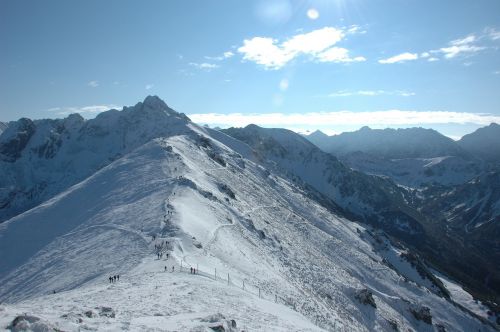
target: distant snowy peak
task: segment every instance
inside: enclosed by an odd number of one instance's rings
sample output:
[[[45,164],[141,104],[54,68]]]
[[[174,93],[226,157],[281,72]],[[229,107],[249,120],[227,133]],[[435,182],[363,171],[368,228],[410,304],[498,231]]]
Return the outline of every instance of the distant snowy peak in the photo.
[[[456,156],[465,154],[460,147],[451,139],[434,130],[421,128],[391,129],[371,129],[368,127],[364,127],[357,131],[343,133],[339,135],[330,136],[325,145],[325,151],[338,155],[343,155],[355,152],[360,152],[367,153],[390,159],[411,158],[431,158],[450,155]]]
[[[490,125],[479,129],[472,133],[464,136],[457,142],[463,149],[476,156],[489,161],[500,162],[500,125],[492,122]]]
[[[327,135],[318,129],[310,134],[305,136],[308,140],[321,149],[325,151],[327,150],[328,146],[328,141],[331,137]]]

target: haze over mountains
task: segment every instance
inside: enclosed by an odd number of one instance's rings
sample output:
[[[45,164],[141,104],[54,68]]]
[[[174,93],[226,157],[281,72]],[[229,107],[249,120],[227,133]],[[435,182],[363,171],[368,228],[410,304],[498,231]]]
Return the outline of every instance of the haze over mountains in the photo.
[[[295,132],[254,126],[216,130],[200,127],[156,97],[150,96],[135,106],[104,112],[91,121],[74,114],[62,120],[21,120],[10,123],[0,136],[0,219],[0,302],[0,327],[18,324],[65,330],[96,329],[131,329],[202,330],[222,328],[227,331],[246,330],[310,331],[348,329],[364,331],[409,330],[498,330],[495,302],[500,292],[498,263],[498,175],[493,156],[481,157],[432,131],[410,130],[406,157],[403,143],[388,149],[389,137],[376,133],[386,143],[380,150],[359,138],[345,139],[339,156],[323,151]],[[415,171],[406,175],[391,167],[406,158]],[[344,150],[350,144],[367,149],[361,152]],[[118,283],[108,283],[109,275],[121,274]],[[364,128],[360,137],[370,137],[371,130]],[[199,269],[198,275],[189,274],[187,268]],[[408,135],[396,135],[398,143]],[[469,146],[481,143],[473,138]],[[170,254],[159,259],[156,253]]]

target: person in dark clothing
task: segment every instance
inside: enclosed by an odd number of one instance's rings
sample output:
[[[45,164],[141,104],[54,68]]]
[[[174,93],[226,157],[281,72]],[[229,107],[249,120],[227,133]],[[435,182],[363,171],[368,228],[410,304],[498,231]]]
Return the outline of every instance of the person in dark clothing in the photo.
[[[109,282],[112,283],[112,277],[109,277]]]
[[[117,279],[119,282],[119,277],[121,276],[117,275]]]
[[[167,266],[165,266],[164,269],[165,273],[167,270]]]
[[[190,271],[191,275],[193,272],[193,268],[191,266]]]

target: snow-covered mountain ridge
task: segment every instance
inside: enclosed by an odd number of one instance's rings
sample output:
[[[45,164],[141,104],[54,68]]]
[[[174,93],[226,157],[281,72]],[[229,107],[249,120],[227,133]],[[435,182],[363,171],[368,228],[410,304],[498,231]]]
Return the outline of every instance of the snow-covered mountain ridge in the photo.
[[[440,248],[451,248],[455,255],[443,255],[439,261],[453,271],[448,271],[474,288],[477,296],[499,302],[500,270],[497,263],[500,259],[500,251],[497,238],[500,233],[500,218],[498,184],[497,178],[500,173],[500,125],[493,123],[488,126],[479,129],[455,142],[435,131],[421,128],[373,130],[366,127],[354,132],[333,136],[326,136],[318,131],[306,137],[324,150],[336,155],[347,166],[365,173],[389,178],[408,192],[411,197],[408,201],[412,207],[416,209],[432,221],[430,234],[437,234],[436,238]],[[461,257],[447,262],[453,256]],[[435,244],[429,252],[435,252]]]
[[[288,178],[297,178],[325,195],[350,214],[347,215],[382,228],[391,235],[417,250],[429,261],[467,285],[476,296],[490,302],[494,310],[498,310],[498,300],[500,276],[497,262],[500,258],[497,237],[500,226],[495,208],[498,199],[495,187],[496,181],[471,181],[468,190],[457,190],[475,197],[472,201],[464,195],[453,195],[455,187],[433,186],[423,190],[417,190],[395,183],[388,176],[370,176],[347,168],[333,156],[318,149],[294,132],[282,129],[266,129],[251,125],[244,128],[232,128],[223,131],[250,144],[256,151],[262,165]],[[461,170],[470,167],[471,171],[482,172],[481,167],[475,168],[474,163],[464,164],[462,159],[449,157],[420,160],[435,170],[442,167],[457,168],[456,174],[445,169],[435,176],[447,177],[461,183],[465,179],[460,176]],[[466,218],[473,217],[475,227],[470,227],[466,233],[459,219]],[[416,164],[414,159],[407,162],[409,168]],[[408,179],[408,174],[400,174],[402,178]],[[462,209],[455,208],[463,205]]]
[[[457,141],[454,141],[434,130],[419,128],[393,129],[372,129],[364,127],[357,131],[343,133],[339,135],[329,136],[317,131],[305,137],[324,151],[333,154],[348,166],[366,173],[388,176],[399,184],[414,188],[428,187],[437,184],[447,186],[466,183],[491,168],[492,163],[497,164],[500,158],[500,128],[498,124],[493,123],[487,127],[481,128]]]
[[[187,117],[172,110],[161,100],[157,97],[150,96],[133,107],[125,107],[122,111],[112,110],[100,114],[94,119],[85,121],[79,114],[73,114],[64,119],[52,120],[32,120],[24,118],[14,122],[10,122],[8,128],[0,136],[0,222],[34,206],[84,179],[116,159],[154,138],[187,132],[186,124],[190,121]]]
[[[495,330],[487,323],[484,309],[466,304],[468,309],[455,305],[442,294],[442,285],[433,278],[425,264],[419,273],[410,250],[400,245],[392,244],[383,233],[369,226],[352,222],[320,204],[316,193],[260,165],[260,154],[244,143],[217,131],[199,127],[187,121],[176,128],[164,128],[168,134],[149,140],[119,157],[88,177],[41,204],[0,224],[0,257],[5,258],[0,268],[0,301],[8,304],[0,306],[0,327],[4,328],[19,316],[18,323],[49,326],[62,330],[183,330],[204,331],[222,326],[225,330],[276,331],[358,330],[364,331],[409,330]],[[108,276],[120,274],[119,282],[109,283]],[[197,276],[189,273],[192,266],[199,270]],[[172,122],[164,121],[157,126],[171,126]],[[155,258],[159,252],[165,255],[160,259]]]

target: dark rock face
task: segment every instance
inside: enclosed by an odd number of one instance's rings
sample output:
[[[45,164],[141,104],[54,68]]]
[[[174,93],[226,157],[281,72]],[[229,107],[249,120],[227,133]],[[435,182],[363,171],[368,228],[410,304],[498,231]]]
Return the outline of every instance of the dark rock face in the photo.
[[[430,308],[416,304],[411,304],[409,308],[409,310],[413,315],[416,319],[424,322],[430,325],[432,325],[432,316],[430,312]]]
[[[357,300],[361,302],[363,304],[372,306],[373,308],[377,308],[377,306],[375,300],[374,300],[372,291],[368,289],[362,289],[358,291],[357,291],[355,296]]]
[[[103,317],[114,318],[115,318],[115,312],[112,308],[108,307],[96,307],[96,308],[99,312],[99,316]]]
[[[207,322],[209,323],[208,328],[211,330],[219,332],[238,332],[236,320],[232,319],[227,319],[224,315],[220,313],[216,313],[200,319],[201,322]]]
[[[22,118],[14,125],[8,131],[15,131],[15,134],[9,137],[9,139],[5,141],[0,143],[0,159],[9,162],[14,162],[20,158],[21,154],[36,130],[36,127],[32,120],[26,118]]]
[[[30,315],[24,314],[26,315],[21,315],[16,317],[7,328],[12,332],[36,331],[60,331],[54,327],[49,323],[44,321],[38,317]]]

